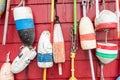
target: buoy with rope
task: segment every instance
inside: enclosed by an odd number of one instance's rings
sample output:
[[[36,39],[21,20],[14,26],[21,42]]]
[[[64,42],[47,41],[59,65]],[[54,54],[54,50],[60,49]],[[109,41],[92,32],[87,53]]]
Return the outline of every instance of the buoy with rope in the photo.
[[[92,55],[91,49],[95,49],[96,47],[96,42],[95,31],[93,27],[93,25],[91,21],[86,15],[86,7],[87,1],[86,0],[82,0],[83,10],[83,16],[80,21],[79,28],[80,38],[81,48],[84,50],[88,50],[89,57],[91,70],[92,78],[92,80],[96,80],[95,77],[94,68],[93,64]]]
[[[11,70],[13,73],[18,73],[22,71],[26,68],[26,74],[26,76],[28,72],[27,71],[28,71],[27,68],[29,64],[31,61],[32,60],[35,58],[36,54],[37,54],[35,50],[37,48],[33,48],[32,45],[34,41],[35,37],[34,21],[33,18],[32,11],[30,7],[26,7],[25,4],[25,0],[21,0],[21,2],[14,8],[13,9],[13,13],[16,26],[16,28],[20,37],[20,38],[24,45],[23,46],[21,49],[21,50],[18,56],[13,60]],[[26,77],[27,79],[27,76]]]
[[[66,62],[65,61],[65,51],[64,40],[62,31],[61,26],[59,19],[59,16],[57,14],[57,8],[56,4],[57,0],[55,0],[55,13],[56,11],[55,18],[56,16],[54,23],[54,30],[53,35],[54,33],[53,42],[53,54],[54,62],[57,63],[58,63],[58,69],[59,75],[62,75],[62,63]]]
[[[96,11],[95,26],[96,30],[103,30],[105,33],[105,42],[98,42],[97,45],[96,51],[96,55],[100,61],[101,63],[100,62],[101,68],[101,74],[100,79],[103,80],[104,80],[104,71],[103,73],[104,65],[105,65],[111,62],[117,58],[118,50],[118,45],[113,43],[108,43],[107,39],[109,30],[112,29],[118,28],[117,27],[117,18],[116,14],[109,10],[105,10],[105,0],[103,0],[103,4],[104,10],[100,12],[100,15],[99,12],[99,7],[98,2],[99,4],[98,0],[96,0]]]
[[[38,64],[37,62],[38,66],[38,67],[43,68],[44,68],[43,73],[43,80],[46,80],[47,72],[47,68],[51,68],[53,65],[53,60],[52,56],[53,58],[52,53],[52,45],[50,41],[50,32],[46,30],[47,31],[43,31],[39,39],[38,46],[38,54],[37,58]]]

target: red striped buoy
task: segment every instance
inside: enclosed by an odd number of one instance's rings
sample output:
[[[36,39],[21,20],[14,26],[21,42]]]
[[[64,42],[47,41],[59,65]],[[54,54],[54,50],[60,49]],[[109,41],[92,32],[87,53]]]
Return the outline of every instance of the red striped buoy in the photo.
[[[107,64],[111,62],[115,59],[117,58],[118,51],[118,47],[117,44],[109,43],[97,43],[96,55],[98,58],[103,64]]]
[[[80,22],[79,28],[80,38],[81,42],[80,40],[82,49],[86,50],[91,49],[97,48],[96,47],[96,42],[95,33],[92,22],[90,20],[88,17],[83,17]],[[85,27],[85,25],[86,25],[86,26]]]
[[[101,30],[108,29],[117,28],[117,18],[116,14],[111,11],[107,10],[102,10],[104,11],[101,11],[99,15],[95,20],[95,29],[97,30]]]

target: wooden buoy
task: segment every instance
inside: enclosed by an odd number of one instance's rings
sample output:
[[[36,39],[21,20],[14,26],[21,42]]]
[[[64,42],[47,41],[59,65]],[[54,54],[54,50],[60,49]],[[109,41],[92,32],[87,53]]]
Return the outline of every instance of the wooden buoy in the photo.
[[[59,75],[62,75],[62,67],[61,63],[64,63],[65,61],[65,52],[64,41],[62,31],[60,24],[61,23],[57,23],[55,24],[54,25],[54,32],[53,45],[53,54],[54,62],[57,63],[58,63]]]

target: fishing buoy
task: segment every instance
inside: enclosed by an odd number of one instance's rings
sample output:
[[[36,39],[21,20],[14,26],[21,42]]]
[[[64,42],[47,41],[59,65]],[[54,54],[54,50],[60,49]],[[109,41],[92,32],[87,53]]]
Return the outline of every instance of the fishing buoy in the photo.
[[[97,43],[96,55],[98,58],[103,64],[107,64],[111,62],[115,59],[117,58],[118,51],[118,47],[117,44],[109,43]]]
[[[38,62],[38,67],[43,68],[44,68],[43,76],[43,80],[46,80],[46,76],[47,68],[49,68],[53,66],[53,62],[52,53],[52,45],[50,41],[50,32],[48,31],[43,31],[39,39],[38,46],[38,54],[37,58]]]
[[[33,18],[32,11],[30,7],[17,7],[13,9],[15,10],[13,11],[14,15],[14,19],[16,24],[16,28],[20,37],[20,38],[24,44],[29,46],[30,44],[31,46],[34,41],[35,35],[34,23]]]
[[[0,17],[1,17],[5,9],[5,6],[6,0],[0,0]]]
[[[0,80],[14,80],[14,76],[12,72],[11,71],[11,66],[9,57],[10,53],[10,51],[7,55],[6,60],[6,62],[2,65],[0,75]]]
[[[29,47],[25,46],[24,46],[19,54],[14,60],[12,63],[11,67],[11,71],[14,73],[18,73],[22,71],[28,66],[32,59],[33,60],[34,59],[37,53],[36,53],[35,49],[29,49]]]
[[[98,16],[95,20],[95,29],[98,30],[108,29],[117,28],[117,18],[116,14],[111,11],[107,10],[104,10],[100,12],[99,17]]]
[[[54,24],[54,33],[53,46],[53,54],[54,62],[57,63],[58,63],[59,75],[62,75],[62,68],[61,63],[64,63],[65,61],[65,52],[64,41],[62,32],[61,27],[59,23],[55,23],[57,24]]]
[[[79,28],[80,39],[81,47],[83,50],[88,50],[90,63],[91,72],[92,76],[92,80],[95,80],[94,66],[93,65],[92,54],[91,49],[95,49],[96,47],[96,42],[95,31],[93,27],[93,25],[91,21],[86,15],[86,2],[87,4],[86,0],[82,0],[83,10],[83,16],[80,21]]]
[[[81,18],[79,27],[80,39],[82,41],[80,41],[82,49],[85,50],[92,49],[96,48],[96,42],[95,33],[92,22],[90,20],[88,17],[84,17],[82,18]],[[88,26],[85,26],[86,25]]]
[[[93,25],[91,21],[86,15],[86,0],[84,0],[82,1],[83,7],[83,16],[85,16],[81,18],[79,25],[79,30],[80,38],[81,48],[84,50],[92,49],[96,48],[96,44],[95,31],[93,27]]]
[[[117,28],[117,15],[111,11],[110,10],[106,10],[105,7],[105,1],[103,0],[103,4],[104,10],[102,10],[99,14],[99,4],[98,0],[96,0],[96,12],[95,25],[95,29],[98,30],[111,29]]]
[[[41,35],[39,40],[38,47],[38,58],[37,56],[38,60],[38,66],[42,68],[46,68],[54,66],[53,65],[52,52],[52,46],[50,42],[50,35],[49,31],[44,31]]]

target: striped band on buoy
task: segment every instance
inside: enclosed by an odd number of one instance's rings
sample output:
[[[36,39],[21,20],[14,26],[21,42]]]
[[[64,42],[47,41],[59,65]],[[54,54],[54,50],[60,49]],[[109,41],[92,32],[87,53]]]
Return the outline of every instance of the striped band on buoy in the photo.
[[[93,49],[96,48],[96,40],[95,33],[92,22],[90,20],[88,17],[83,17],[80,22],[79,28],[80,38],[81,46],[83,50]]]
[[[5,0],[0,0],[0,17],[2,15],[5,9]]]
[[[116,44],[110,43],[97,43],[96,55],[101,62],[105,64],[107,64],[111,62],[115,59],[117,58],[118,50],[118,46]]]
[[[34,28],[34,23],[33,18],[32,11],[30,7],[16,7],[18,8],[14,8],[14,17],[16,25],[16,29],[19,30],[27,29],[32,28]]]
[[[44,53],[38,53],[38,62],[52,62],[53,61],[52,57],[52,53],[48,53],[42,54]]]

